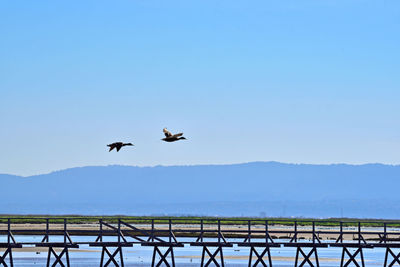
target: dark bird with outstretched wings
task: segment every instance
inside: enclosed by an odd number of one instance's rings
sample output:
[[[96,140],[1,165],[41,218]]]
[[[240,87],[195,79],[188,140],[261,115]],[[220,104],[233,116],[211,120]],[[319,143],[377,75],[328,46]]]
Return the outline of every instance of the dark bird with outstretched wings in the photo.
[[[111,152],[115,147],[117,152],[124,146],[135,146],[131,143],[116,142],[114,143],[106,145],[109,147],[109,152]]]
[[[186,138],[182,136],[183,134],[184,133],[173,134],[170,132],[165,128],[164,127],[163,131],[165,135],[165,138],[161,139],[162,140],[166,142],[172,142],[180,140],[186,140]]]

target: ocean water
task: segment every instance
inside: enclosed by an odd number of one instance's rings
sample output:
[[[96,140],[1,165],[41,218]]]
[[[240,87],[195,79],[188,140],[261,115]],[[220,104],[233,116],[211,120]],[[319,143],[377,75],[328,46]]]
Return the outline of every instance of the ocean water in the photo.
[[[87,245],[80,245],[80,249],[70,249],[69,255],[71,266],[81,267],[100,266],[101,248],[95,247],[90,247]],[[123,248],[123,259],[126,266],[151,266],[151,262],[153,253],[153,247],[143,247],[139,245],[135,245],[132,247]],[[176,266],[200,266],[202,250],[201,247],[194,247],[186,245],[182,248],[174,248]],[[46,266],[47,258],[47,252],[42,252],[38,253],[34,251],[32,252],[13,252],[14,264],[15,267],[41,266]],[[224,260],[225,266],[248,266],[249,248],[234,246],[230,248],[223,248]],[[273,266],[285,267],[294,266],[294,258],[296,254],[296,248],[280,247],[278,248],[271,248],[271,255],[273,258]],[[320,262],[320,266],[329,267],[335,267],[340,266],[340,262],[342,250],[339,248],[332,247],[330,248],[318,248],[318,255]],[[363,249],[366,266],[383,266],[385,251],[382,247],[372,249]],[[24,242],[39,242],[42,236],[23,236]],[[84,237],[80,236],[75,238],[81,242],[93,242],[96,237]],[[63,237],[52,237],[51,242],[61,241]],[[103,241],[116,241],[110,237]],[[160,249],[165,252],[165,247]],[[120,262],[119,256],[116,261]],[[110,248],[111,254],[114,250]],[[53,257],[51,263],[56,258]],[[309,251],[306,247],[304,250]],[[213,252],[213,248],[209,248]],[[349,250],[354,252],[354,249]],[[109,259],[106,256],[105,260]]]

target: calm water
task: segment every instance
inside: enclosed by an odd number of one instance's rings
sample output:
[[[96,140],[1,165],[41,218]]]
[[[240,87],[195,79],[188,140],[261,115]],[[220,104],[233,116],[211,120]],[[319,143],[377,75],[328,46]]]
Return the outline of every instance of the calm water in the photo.
[[[87,246],[89,245],[80,245],[80,249],[85,251],[70,250],[70,257],[71,265],[79,267],[99,266],[101,253],[101,249]],[[125,266],[150,266],[152,257],[153,247],[143,247],[139,245],[134,245],[133,247],[123,248],[123,254]],[[175,259],[177,266],[200,266],[201,256],[202,251],[200,247],[194,247],[186,246],[183,248],[174,248]],[[15,267],[40,266],[46,266],[47,252],[42,252],[36,255],[36,252],[13,252]],[[226,266],[248,266],[249,248],[235,247],[223,249]],[[319,248],[318,253],[321,266],[330,267],[340,266],[341,248]],[[293,248],[280,247],[282,248],[271,248],[271,253],[272,257],[292,257],[294,260],[278,259],[273,259],[273,266],[293,266],[296,250]],[[384,248],[376,248],[374,249],[364,249],[364,255],[366,266],[382,266],[385,252]],[[16,240],[22,242],[38,242],[43,237],[39,236],[24,236],[22,240]],[[76,241],[94,241],[96,237],[71,237]],[[61,241],[62,237],[52,237],[51,242]],[[104,241],[116,241],[111,236],[110,240],[105,239]],[[240,256],[244,258],[232,258],[229,256]]]

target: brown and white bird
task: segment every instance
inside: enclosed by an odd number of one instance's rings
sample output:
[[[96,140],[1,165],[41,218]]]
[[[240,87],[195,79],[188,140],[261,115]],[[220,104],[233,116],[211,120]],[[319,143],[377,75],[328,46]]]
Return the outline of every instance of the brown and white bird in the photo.
[[[115,142],[116,143],[109,144],[106,146],[110,147],[109,152],[111,152],[115,147],[117,151],[117,152],[124,146],[135,146],[131,143]]]
[[[172,142],[180,140],[186,140],[186,138],[182,136],[184,134],[182,133],[174,134],[174,135],[165,128],[164,127],[163,131],[166,137],[160,140],[162,140],[168,142]]]

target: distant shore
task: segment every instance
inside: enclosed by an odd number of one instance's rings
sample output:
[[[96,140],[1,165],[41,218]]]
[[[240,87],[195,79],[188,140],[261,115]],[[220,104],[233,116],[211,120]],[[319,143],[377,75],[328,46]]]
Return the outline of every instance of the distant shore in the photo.
[[[203,220],[204,224],[213,224],[221,220],[221,224],[230,225],[247,225],[247,221],[251,220],[260,225],[264,225],[266,221],[270,225],[279,225],[290,226],[297,222],[298,225],[307,226],[312,225],[312,221],[322,226],[339,226],[341,221],[346,226],[357,226],[359,221],[363,227],[382,227],[386,223],[388,227],[400,227],[400,220],[380,219],[368,218],[370,219],[346,218],[326,218],[322,219],[318,218],[303,218],[281,217],[222,217],[200,216],[128,216],[124,215],[102,216],[72,215],[27,215],[5,214],[0,214],[0,225],[8,222],[7,219],[11,219],[12,223],[45,223],[47,218],[51,224],[63,223],[64,219],[66,219],[68,223],[82,224],[91,223],[98,223],[100,219],[112,223],[117,223],[119,219],[131,223],[150,223],[153,219],[155,224],[165,224],[170,220],[175,224],[199,224]]]

